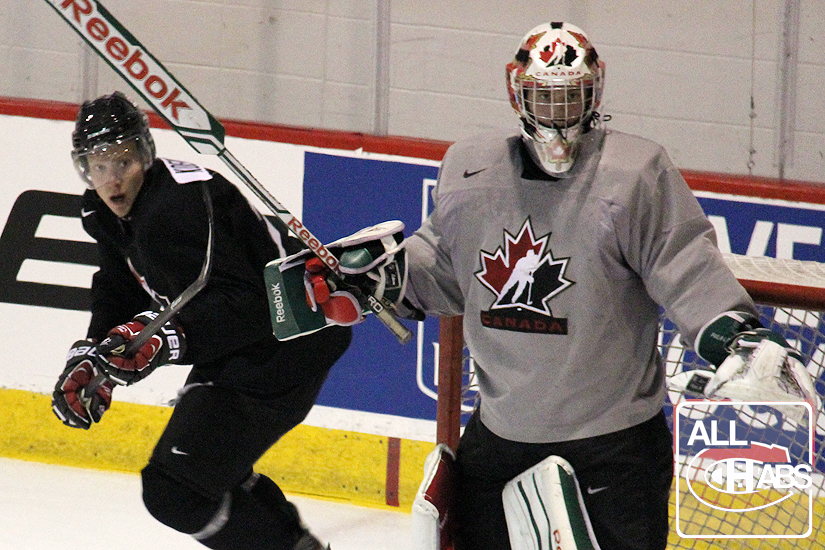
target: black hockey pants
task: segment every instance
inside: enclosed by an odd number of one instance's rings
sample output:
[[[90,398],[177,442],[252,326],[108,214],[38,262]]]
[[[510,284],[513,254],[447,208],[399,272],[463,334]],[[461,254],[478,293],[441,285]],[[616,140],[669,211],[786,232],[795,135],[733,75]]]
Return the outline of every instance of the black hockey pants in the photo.
[[[200,365],[193,369],[188,381],[191,386],[180,396],[169,422],[142,474],[144,503],[154,518],[179,531],[191,534],[207,547],[219,550],[291,550],[299,532],[298,514],[271,479],[252,473],[253,464],[281,437],[304,419],[314,403],[330,368],[348,347],[351,335],[349,328],[333,327],[307,337],[282,343],[270,360],[262,364],[255,360],[260,350],[234,354],[213,365]]]
[[[507,482],[550,455],[560,456],[569,462],[575,471],[596,538],[601,548],[613,550],[663,550],[667,547],[668,521],[668,502],[673,475],[672,436],[663,412],[639,425],[610,434],[573,441],[540,444],[514,442],[498,437],[482,424],[476,411],[470,420],[460,441],[457,456],[459,480],[456,516],[458,527],[456,550],[509,550],[510,546],[501,493]]]

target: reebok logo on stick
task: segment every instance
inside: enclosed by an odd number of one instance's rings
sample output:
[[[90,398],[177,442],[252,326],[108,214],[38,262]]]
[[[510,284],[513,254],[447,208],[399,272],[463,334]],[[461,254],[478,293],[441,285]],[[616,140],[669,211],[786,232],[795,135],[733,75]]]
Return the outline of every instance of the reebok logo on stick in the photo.
[[[293,216],[286,225],[324,262],[324,263],[332,269],[336,271],[340,270],[338,259],[333,255],[329,251],[321,242],[310,233],[298,219]]]
[[[207,114],[176,81],[162,69],[151,55],[143,49],[125,29],[120,28],[105,9],[93,0],[47,0],[60,13],[105,60],[111,64],[123,68],[119,72],[128,79],[131,85],[145,94],[146,98],[174,124],[198,130],[211,130],[211,124]]]

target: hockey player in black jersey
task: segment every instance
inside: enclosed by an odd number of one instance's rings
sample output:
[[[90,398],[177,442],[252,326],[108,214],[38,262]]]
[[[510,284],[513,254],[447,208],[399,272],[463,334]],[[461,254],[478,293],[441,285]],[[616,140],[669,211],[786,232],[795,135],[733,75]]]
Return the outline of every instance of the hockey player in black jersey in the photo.
[[[237,188],[219,174],[188,163],[157,158],[146,115],[119,92],[82,104],[72,138],[74,163],[87,186],[82,205],[83,227],[98,243],[101,267],[92,280],[92,318],[85,339],[73,344],[53,395],[53,410],[67,426],[89,429],[110,406],[114,386],[136,383],[166,363],[193,364],[186,385],[142,475],[144,504],[156,519],[214,549],[321,550],[322,544],[302,525],[297,511],[272,480],[253,471],[253,464],[284,434],[303,420],[311,408],[332,365],[346,350],[351,338],[350,328],[333,326],[307,336],[280,343],[272,334],[263,276],[265,263],[302,249],[299,241],[276,229],[250,205]],[[198,278],[208,252],[210,211],[207,201],[213,205],[211,267],[205,287],[135,353],[122,352],[159,309],[166,307]]]

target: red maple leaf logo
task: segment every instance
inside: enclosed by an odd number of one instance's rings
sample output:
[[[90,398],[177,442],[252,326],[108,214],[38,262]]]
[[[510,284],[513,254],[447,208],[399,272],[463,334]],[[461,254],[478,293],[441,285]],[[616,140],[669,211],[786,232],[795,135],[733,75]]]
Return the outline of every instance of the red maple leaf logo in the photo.
[[[527,255],[528,250],[533,250],[537,255],[541,256],[547,241],[547,236],[537,240],[533,236],[531,227],[528,219],[523,225],[518,235],[514,237],[505,230],[505,246],[503,251],[500,246],[492,255],[486,252],[481,251],[481,260],[482,270],[475,276],[485,285],[498,295],[511,276],[515,261]],[[511,257],[514,261],[511,266]]]
[[[516,236],[504,231],[504,247],[500,247],[492,254],[484,251],[480,252],[481,269],[475,274],[477,279],[497,296],[492,309],[519,307],[550,315],[547,300],[574,283],[563,278],[568,259],[555,260],[550,252],[546,250],[549,234],[538,239],[534,236],[529,217],[524,223]]]

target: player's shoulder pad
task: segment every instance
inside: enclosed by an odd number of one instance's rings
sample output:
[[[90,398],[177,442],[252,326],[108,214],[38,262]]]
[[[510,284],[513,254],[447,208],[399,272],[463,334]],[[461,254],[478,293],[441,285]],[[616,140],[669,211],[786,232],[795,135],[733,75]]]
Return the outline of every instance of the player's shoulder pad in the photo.
[[[195,181],[206,181],[212,179],[212,174],[205,168],[190,162],[164,158],[160,158],[169,171],[172,176],[177,183],[182,184],[189,183]]]
[[[505,187],[510,186],[512,178],[508,175],[513,171],[509,160],[513,155],[513,149],[522,138],[511,129],[496,129],[457,141],[451,145],[445,154],[439,172],[438,194],[446,194],[458,190],[473,188]]]

